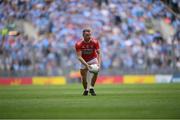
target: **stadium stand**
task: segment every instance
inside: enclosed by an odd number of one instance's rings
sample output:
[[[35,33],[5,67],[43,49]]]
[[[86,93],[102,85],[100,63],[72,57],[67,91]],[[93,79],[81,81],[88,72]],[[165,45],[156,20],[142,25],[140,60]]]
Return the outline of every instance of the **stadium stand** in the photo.
[[[82,29],[89,26],[93,31],[93,35],[100,40],[102,51],[102,73],[107,74],[112,71],[114,74],[133,73],[163,73],[172,73],[180,70],[180,39],[179,35],[180,21],[178,17],[166,8],[166,6],[162,1],[158,0],[95,0],[44,0],[0,0],[0,28],[1,32],[0,39],[0,76],[13,76],[50,75],[62,75],[67,74],[72,70],[77,70],[80,64],[76,57],[74,49],[74,43],[81,38]],[[9,35],[7,31],[18,31],[18,34]],[[173,7],[176,11],[177,9]]]

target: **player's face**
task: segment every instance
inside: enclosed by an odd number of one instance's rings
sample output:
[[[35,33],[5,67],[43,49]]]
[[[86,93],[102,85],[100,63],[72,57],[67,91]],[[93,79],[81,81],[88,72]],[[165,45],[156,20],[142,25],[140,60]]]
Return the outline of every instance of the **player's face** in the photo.
[[[84,40],[90,40],[91,36],[91,32],[86,32],[83,34]]]

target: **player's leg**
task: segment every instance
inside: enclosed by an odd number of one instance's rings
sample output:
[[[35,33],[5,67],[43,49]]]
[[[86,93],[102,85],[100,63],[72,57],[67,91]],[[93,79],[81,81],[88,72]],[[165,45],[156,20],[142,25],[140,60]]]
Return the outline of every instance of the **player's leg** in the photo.
[[[94,73],[91,81],[91,85],[93,88],[95,84],[98,76],[98,73]]]
[[[88,71],[87,72],[86,78],[87,76],[86,81],[87,79],[87,89],[89,90],[91,86],[91,81],[93,74]]]
[[[87,71],[89,70],[85,69],[80,69],[81,76],[82,82],[84,89],[84,93],[83,94],[84,96],[88,95],[87,82]]]
[[[96,94],[94,88],[98,75],[98,73],[94,73],[92,79],[91,80],[91,84],[90,91],[88,91],[92,94],[90,95],[96,96]]]

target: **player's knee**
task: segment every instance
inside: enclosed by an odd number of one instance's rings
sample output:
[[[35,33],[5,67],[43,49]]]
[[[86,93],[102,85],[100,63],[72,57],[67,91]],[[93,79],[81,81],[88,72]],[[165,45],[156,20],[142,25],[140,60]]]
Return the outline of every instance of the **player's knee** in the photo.
[[[80,72],[82,76],[85,76],[87,74],[87,70],[83,69],[81,69]]]

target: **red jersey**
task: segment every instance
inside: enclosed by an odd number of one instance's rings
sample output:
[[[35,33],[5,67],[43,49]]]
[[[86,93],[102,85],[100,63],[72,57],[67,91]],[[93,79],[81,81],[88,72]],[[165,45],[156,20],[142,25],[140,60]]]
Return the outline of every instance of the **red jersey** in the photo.
[[[97,40],[93,39],[92,39],[88,42],[83,41],[85,40],[78,41],[75,46],[77,52],[81,51],[82,53],[82,58],[87,62],[97,57],[96,49],[97,51],[99,48],[99,42]]]

